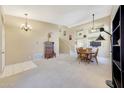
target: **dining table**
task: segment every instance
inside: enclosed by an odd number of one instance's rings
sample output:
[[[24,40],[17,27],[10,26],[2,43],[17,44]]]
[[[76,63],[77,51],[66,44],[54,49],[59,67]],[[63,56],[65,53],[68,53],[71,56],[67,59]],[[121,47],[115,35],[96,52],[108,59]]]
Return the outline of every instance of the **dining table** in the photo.
[[[91,50],[86,50],[85,52],[81,52],[80,55],[85,54],[87,59],[85,59],[89,62],[94,62],[90,59],[92,59],[92,54],[94,54],[96,53]]]

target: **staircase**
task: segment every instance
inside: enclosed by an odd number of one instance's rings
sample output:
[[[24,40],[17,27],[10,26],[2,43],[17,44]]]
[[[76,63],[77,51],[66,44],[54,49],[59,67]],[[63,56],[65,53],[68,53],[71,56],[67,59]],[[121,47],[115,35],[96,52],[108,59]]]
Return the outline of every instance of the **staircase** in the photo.
[[[74,43],[73,45],[70,41],[63,38],[59,38],[59,46],[60,52],[59,50],[60,53],[71,54],[74,52],[75,52]]]

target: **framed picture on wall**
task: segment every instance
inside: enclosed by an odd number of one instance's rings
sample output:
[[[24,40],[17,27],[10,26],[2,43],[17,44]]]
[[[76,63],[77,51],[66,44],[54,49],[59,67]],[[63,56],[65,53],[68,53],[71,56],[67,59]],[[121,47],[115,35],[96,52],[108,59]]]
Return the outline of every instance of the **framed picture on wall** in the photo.
[[[72,35],[69,35],[69,40],[72,40]]]
[[[81,33],[77,34],[80,36],[83,34]]]
[[[90,44],[90,46],[95,47],[97,47],[101,46],[101,42],[99,42],[91,41]]]
[[[63,35],[66,36],[66,31],[63,31]]]

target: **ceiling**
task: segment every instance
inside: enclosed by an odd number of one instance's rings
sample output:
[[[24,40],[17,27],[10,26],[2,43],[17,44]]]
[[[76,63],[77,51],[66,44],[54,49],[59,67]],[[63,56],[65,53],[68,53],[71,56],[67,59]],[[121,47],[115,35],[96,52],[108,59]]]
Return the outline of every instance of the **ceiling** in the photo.
[[[78,25],[92,20],[92,16],[93,12],[95,15],[95,19],[101,18],[107,16],[111,14],[112,6],[110,5],[7,5],[3,6],[3,7],[5,14],[10,15],[22,17],[24,17],[24,13],[28,13],[29,14],[28,17],[32,19],[43,21],[56,24],[70,26],[68,27]]]

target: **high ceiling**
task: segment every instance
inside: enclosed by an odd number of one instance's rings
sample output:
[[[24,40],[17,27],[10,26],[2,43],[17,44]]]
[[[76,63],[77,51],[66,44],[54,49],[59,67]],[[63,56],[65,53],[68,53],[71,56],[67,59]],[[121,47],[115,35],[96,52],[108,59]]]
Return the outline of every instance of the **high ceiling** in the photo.
[[[110,5],[56,5],[58,6],[52,5],[7,5],[3,6],[3,7],[5,14],[10,15],[22,17],[24,17],[24,13],[28,13],[29,14],[28,17],[32,19],[43,21],[56,24],[64,25],[69,26],[73,26],[90,21],[92,20],[92,16],[93,12],[95,15],[95,19],[101,18],[107,16],[111,14],[112,6]]]

